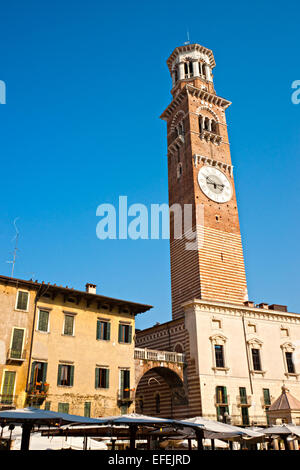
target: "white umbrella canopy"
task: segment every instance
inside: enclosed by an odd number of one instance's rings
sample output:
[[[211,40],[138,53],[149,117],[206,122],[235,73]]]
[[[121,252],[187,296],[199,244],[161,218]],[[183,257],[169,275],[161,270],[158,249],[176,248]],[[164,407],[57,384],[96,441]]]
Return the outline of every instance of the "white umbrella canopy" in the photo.
[[[291,424],[284,424],[280,425],[276,425],[270,426],[270,427],[263,430],[263,431],[265,435],[286,435],[293,434],[297,436],[300,436],[300,426],[298,426]]]
[[[264,436],[264,432],[259,432],[240,427],[227,424],[216,421],[211,420],[201,417],[194,417],[188,419],[177,422],[185,426],[195,427],[200,426],[204,429],[205,437],[212,439],[216,438],[223,439],[230,438],[238,436],[244,436],[252,438],[259,438]]]
[[[102,420],[107,424],[129,424],[127,425],[134,424],[150,424],[148,425],[155,424],[170,424],[174,423],[174,420],[154,417],[149,416],[135,413],[126,414],[112,417],[98,418]]]

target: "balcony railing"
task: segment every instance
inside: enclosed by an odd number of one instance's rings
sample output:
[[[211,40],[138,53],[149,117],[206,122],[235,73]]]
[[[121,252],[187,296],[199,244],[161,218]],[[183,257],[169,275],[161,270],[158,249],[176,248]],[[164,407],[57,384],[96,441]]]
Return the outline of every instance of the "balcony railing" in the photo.
[[[7,355],[7,360],[10,361],[17,361],[24,362],[26,357],[26,352],[25,350],[19,351],[21,350],[9,349]]]
[[[135,389],[121,389],[123,390],[118,390],[118,394],[117,398],[119,402],[133,402],[135,398]]]
[[[185,355],[182,353],[173,352],[167,351],[153,350],[149,349],[135,348],[134,357],[135,359],[146,360],[165,362],[180,363],[184,363],[185,361]]]
[[[221,397],[216,395],[214,396],[215,400],[215,405],[218,406],[228,406],[230,403],[230,396],[228,395],[225,397]]]
[[[238,395],[236,398],[237,405],[240,406],[251,406],[252,402],[252,396],[242,396]]]
[[[49,384],[45,382],[37,382],[36,384],[30,387],[27,396],[27,403],[31,406],[37,405],[41,405],[44,401],[46,399],[49,388]]]
[[[220,145],[222,141],[222,136],[206,129],[202,129],[200,132],[200,139],[203,140],[210,141],[218,145]]]
[[[15,408],[18,396],[19,395],[1,394],[0,397],[0,407],[3,408]]]

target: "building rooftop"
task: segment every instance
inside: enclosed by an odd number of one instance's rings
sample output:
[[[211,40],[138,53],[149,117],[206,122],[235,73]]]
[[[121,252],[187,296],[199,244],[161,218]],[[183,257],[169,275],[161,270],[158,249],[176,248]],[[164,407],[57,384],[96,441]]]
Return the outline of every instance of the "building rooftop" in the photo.
[[[269,408],[269,412],[270,411],[293,410],[300,411],[300,401],[290,394],[289,390],[284,386],[282,386],[282,392],[280,396],[273,402]]]
[[[132,313],[136,314],[145,312],[151,309],[152,305],[143,304],[120,299],[113,298],[101,295],[91,292],[76,290],[67,286],[65,287],[54,284],[46,283],[44,281],[40,282],[32,280],[33,279],[27,280],[19,279],[6,276],[0,275],[0,284],[14,285],[30,289],[37,290],[37,294],[39,298],[44,297],[50,297],[55,298],[55,295],[62,294],[66,300],[70,298],[75,299],[77,305],[81,299],[85,299],[89,305],[92,301],[97,302],[97,307],[99,308],[104,305],[105,305],[111,308],[116,307],[129,310]],[[95,285],[89,284],[95,287]]]

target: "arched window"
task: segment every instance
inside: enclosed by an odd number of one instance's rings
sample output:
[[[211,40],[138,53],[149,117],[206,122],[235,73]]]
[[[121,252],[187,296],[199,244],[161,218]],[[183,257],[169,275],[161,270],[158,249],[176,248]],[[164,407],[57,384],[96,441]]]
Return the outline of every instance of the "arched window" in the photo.
[[[202,115],[199,115],[199,129],[200,133],[204,130],[203,127],[203,119]]]
[[[204,121],[204,126],[205,130],[209,130],[209,118],[206,117]]]
[[[218,134],[218,127],[216,121],[212,120],[211,123],[211,132],[216,133],[214,134]]]
[[[155,400],[156,412],[157,413],[159,414],[160,412],[160,395],[158,392],[155,396]]]

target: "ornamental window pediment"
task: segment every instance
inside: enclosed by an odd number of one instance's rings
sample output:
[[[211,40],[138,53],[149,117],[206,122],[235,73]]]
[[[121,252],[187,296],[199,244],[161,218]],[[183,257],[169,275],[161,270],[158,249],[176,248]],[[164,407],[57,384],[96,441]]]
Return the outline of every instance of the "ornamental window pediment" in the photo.
[[[227,340],[226,336],[219,334],[217,334],[210,336],[210,338],[209,338],[213,345],[223,345],[225,344]]]

